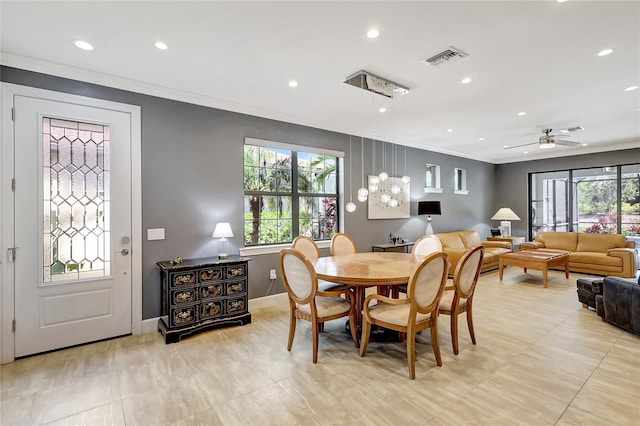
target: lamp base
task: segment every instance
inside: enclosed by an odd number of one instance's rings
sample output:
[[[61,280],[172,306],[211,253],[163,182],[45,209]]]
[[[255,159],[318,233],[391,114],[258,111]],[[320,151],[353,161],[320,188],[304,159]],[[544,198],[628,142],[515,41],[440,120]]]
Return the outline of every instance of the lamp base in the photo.
[[[434,233],[434,231],[431,224],[432,218],[429,216],[427,219],[427,225],[425,233],[425,235],[433,235]]]
[[[511,235],[511,222],[509,221],[501,221],[500,224],[501,236],[504,237],[510,237]]]

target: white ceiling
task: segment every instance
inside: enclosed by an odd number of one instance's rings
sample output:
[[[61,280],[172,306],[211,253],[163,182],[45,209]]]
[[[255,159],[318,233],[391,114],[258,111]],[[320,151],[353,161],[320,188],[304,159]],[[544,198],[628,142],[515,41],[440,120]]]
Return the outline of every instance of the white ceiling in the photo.
[[[624,88],[640,84],[640,1],[570,1],[563,3],[548,1],[302,2],[59,2],[1,1],[1,64],[232,110],[497,163],[615,150],[640,146],[640,90],[625,92]],[[346,77],[362,69],[411,88],[410,94],[392,100],[343,84]],[[539,150],[536,145],[504,151],[503,147],[537,142],[543,128],[561,129],[580,125],[586,129],[570,137],[589,145]],[[421,61],[451,45],[468,53],[468,57],[436,68]],[[79,50],[71,42],[77,39],[87,40],[96,47],[90,52]],[[365,34],[372,26],[380,29],[380,37],[371,41]],[[161,52],[152,45],[157,39],[168,43],[169,49]],[[615,48],[614,54],[600,58],[596,53],[605,48]],[[466,75],[474,80],[468,85],[459,83]],[[292,78],[299,82],[297,89],[287,86]],[[383,104],[388,110],[384,115],[377,111]]]

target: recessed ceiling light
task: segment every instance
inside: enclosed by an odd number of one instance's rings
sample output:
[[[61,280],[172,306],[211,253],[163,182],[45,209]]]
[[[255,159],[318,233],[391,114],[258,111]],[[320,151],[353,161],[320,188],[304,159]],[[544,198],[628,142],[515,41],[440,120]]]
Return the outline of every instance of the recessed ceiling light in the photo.
[[[588,143],[583,143],[580,145],[584,146],[588,146]]]
[[[290,87],[296,87],[298,86],[298,82],[294,80],[290,80],[292,81],[288,81],[290,82],[288,83]]]
[[[374,39],[378,37],[380,33],[378,32],[380,31],[374,28],[372,29],[370,29],[367,33],[367,37],[371,39]]]
[[[529,152],[528,151],[524,151],[523,154],[528,154]]]
[[[596,55],[601,56],[606,56],[610,54],[614,51],[614,49],[608,48],[603,50],[602,50]]]
[[[504,145],[503,148],[505,148],[505,149],[510,147],[508,146],[510,145]]]
[[[157,49],[162,50],[166,50],[168,49],[168,45],[165,43],[160,41],[156,41],[154,45]]]
[[[94,47],[89,43],[85,41],[79,40],[75,40],[74,43],[75,46],[83,50],[90,51],[94,49]]]
[[[559,3],[562,3],[568,1],[566,0],[555,0]]]
[[[446,130],[448,131],[446,132],[450,133],[454,131],[452,130],[454,129],[450,128]]]
[[[483,137],[478,138],[479,141],[483,141],[486,139]]]
[[[516,115],[521,116],[527,115],[526,114],[526,112],[522,111],[523,112],[520,112]]]
[[[469,77],[466,77],[461,80],[462,85],[463,84],[467,84],[471,82],[473,80]]]
[[[632,91],[638,89],[638,86],[632,86],[625,88],[624,91]]]
[[[388,110],[384,107],[380,107],[379,110],[380,113],[383,113],[387,111]]]

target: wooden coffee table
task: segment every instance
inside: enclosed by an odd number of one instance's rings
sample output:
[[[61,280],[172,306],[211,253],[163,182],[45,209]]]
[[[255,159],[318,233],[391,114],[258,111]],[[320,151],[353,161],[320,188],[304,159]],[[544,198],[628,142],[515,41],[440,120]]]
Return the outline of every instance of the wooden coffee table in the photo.
[[[501,282],[503,278],[503,268],[507,265],[523,267],[526,274],[528,268],[543,271],[543,280],[544,288],[548,288],[548,269],[551,267],[564,266],[565,274],[566,278],[569,278],[568,260],[570,255],[566,252],[561,252],[542,249],[533,249],[529,250],[517,251],[499,255],[499,275]]]

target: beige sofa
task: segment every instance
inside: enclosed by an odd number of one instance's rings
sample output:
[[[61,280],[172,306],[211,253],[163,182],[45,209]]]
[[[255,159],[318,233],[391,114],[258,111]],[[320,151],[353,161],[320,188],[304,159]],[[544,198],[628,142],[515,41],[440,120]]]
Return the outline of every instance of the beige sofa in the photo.
[[[506,241],[482,241],[478,232],[471,230],[457,231],[452,232],[435,234],[442,241],[443,249],[449,256],[450,266],[449,273],[453,274],[457,265],[459,260],[468,249],[480,245],[484,245],[485,249],[481,272],[499,268],[499,254],[506,253],[512,251],[511,243]]]
[[[625,236],[618,234],[597,234],[566,232],[540,232],[536,237],[534,242],[528,242],[520,244],[520,250],[541,248],[569,252],[569,267],[570,271],[599,275],[608,275],[628,278],[634,277],[638,268],[634,242],[626,240]]]

